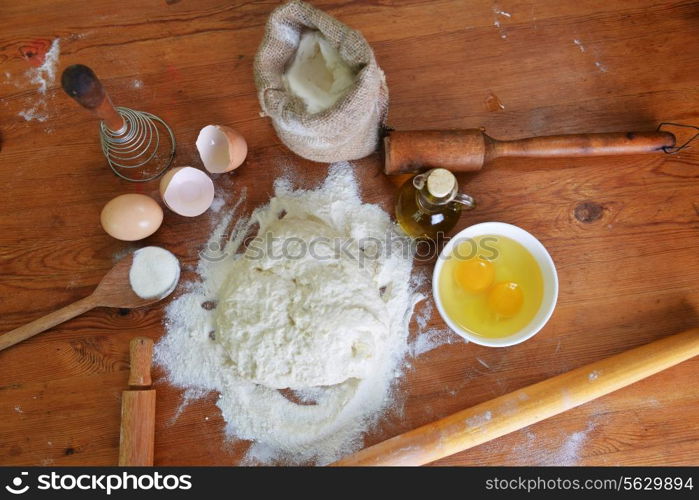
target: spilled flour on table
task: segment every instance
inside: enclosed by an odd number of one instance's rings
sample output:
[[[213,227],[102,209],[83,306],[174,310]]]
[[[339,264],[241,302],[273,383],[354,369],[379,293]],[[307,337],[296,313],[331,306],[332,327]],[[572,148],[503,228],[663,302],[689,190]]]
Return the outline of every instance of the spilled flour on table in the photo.
[[[17,114],[27,121],[34,121],[44,122],[49,118],[46,97],[47,88],[55,83],[56,71],[59,62],[60,50],[60,39],[56,38],[52,43],[50,48],[46,53],[44,57],[44,61],[41,66],[28,70],[25,74],[29,79],[29,83],[35,86],[40,98],[30,106]]]
[[[225,205],[227,201],[224,197],[220,196],[215,196],[211,204],[210,209],[212,212],[217,213],[221,211],[221,210]]]
[[[187,389],[187,398],[215,391],[221,394],[217,402],[230,436],[251,441],[245,463],[326,464],[362,447],[364,433],[372,428],[386,412],[401,405],[396,389],[408,352],[408,326],[415,304],[424,297],[415,291],[412,273],[412,244],[397,232],[388,215],[377,206],[362,203],[352,165],[344,163],[332,165],[324,183],[315,190],[294,190],[289,179],[278,179],[270,203],[253,211],[249,218],[239,217],[235,208],[228,210],[214,230],[197,267],[200,281],[188,284],[187,291],[166,308],[166,336],[156,345],[155,360],[164,368],[172,384]]]
[[[422,331],[420,331],[416,337],[410,344],[410,353],[412,357],[418,357],[443,345],[457,343],[461,342],[466,343],[464,339],[453,332],[448,328],[433,328]]]
[[[494,15],[494,19],[493,24],[499,30],[501,39],[507,39],[507,32],[502,24],[501,20],[507,19],[511,19],[512,15],[508,12],[501,10],[497,5],[493,5],[492,10]]]
[[[435,308],[434,300],[431,296],[431,277],[427,272],[423,271],[414,274],[411,280],[411,287],[423,299],[414,317],[417,328],[415,334],[411,337],[408,348],[408,352],[412,358],[416,358],[445,344],[464,343],[469,343],[447,327],[434,328],[429,326],[430,319],[434,316]]]
[[[488,453],[492,455],[502,455],[502,464],[510,466],[570,466],[579,465],[584,458],[592,455],[589,446],[595,432],[604,422],[604,411],[603,407],[590,415],[584,427],[572,432],[567,432],[561,428],[548,428],[539,433],[529,427],[518,431],[519,438],[512,447],[512,440],[495,440],[483,445]]]
[[[565,438],[557,449],[552,452],[544,461],[542,465],[561,466],[566,466],[575,465],[579,462],[581,452],[588,438],[588,435],[595,429],[596,425],[589,421],[585,429],[572,433]]]
[[[170,421],[170,425],[173,425],[182,414],[188,405],[194,401],[205,397],[208,395],[209,391],[198,388],[191,389],[186,389],[183,394],[180,403],[176,409],[174,414]]]

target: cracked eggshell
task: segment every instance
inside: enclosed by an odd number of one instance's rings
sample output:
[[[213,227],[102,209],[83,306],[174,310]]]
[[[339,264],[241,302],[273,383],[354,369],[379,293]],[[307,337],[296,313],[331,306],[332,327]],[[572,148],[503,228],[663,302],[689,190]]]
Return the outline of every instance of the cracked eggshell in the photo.
[[[175,213],[188,217],[193,217],[203,214],[211,205],[214,198],[214,185],[212,180],[204,171],[191,167],[179,167],[172,169],[163,176],[160,182],[160,194],[166,206]]]
[[[229,127],[217,125],[208,125],[200,131],[196,142],[196,146],[202,161],[206,169],[212,173],[224,173],[235,169],[243,163],[247,155],[247,144],[243,136],[235,130]]]

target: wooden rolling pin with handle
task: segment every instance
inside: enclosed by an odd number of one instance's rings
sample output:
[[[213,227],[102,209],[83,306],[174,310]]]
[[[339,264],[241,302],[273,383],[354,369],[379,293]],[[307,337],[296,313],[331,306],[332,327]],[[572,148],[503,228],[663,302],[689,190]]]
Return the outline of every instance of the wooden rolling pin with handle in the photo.
[[[518,157],[541,158],[599,156],[651,153],[674,147],[676,140],[673,134],[667,131],[600,133],[561,135],[537,137],[508,141],[500,141],[487,136],[482,129],[469,129],[465,130],[448,130],[388,131],[384,138],[384,170],[387,175],[410,173],[432,168],[442,167],[454,172],[467,172],[479,170],[494,159],[504,157]]]
[[[152,382],[150,373],[153,347],[153,340],[146,337],[136,337],[130,341],[130,374],[128,383],[130,390],[123,391],[122,396],[121,424],[118,466],[152,466],[154,457],[154,439],[156,392],[151,386]]]
[[[699,354],[699,327],[621,353],[483,403],[395,437],[340,460],[332,465],[351,466],[361,466],[422,465],[476,446],[568,410],[631,384],[691,358]]]

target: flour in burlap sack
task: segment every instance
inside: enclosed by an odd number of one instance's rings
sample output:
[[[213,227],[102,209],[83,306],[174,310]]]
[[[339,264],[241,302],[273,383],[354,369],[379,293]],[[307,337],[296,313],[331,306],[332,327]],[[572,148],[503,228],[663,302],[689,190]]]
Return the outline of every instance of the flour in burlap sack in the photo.
[[[287,147],[300,156],[315,161],[328,163],[353,160],[367,156],[377,149],[383,124],[388,110],[388,90],[383,71],[379,68],[370,45],[359,32],[352,29],[325,13],[300,0],[293,0],[276,9],[270,16],[267,23],[264,38],[257,53],[254,67],[255,81],[263,114],[270,117],[278,136]],[[341,57],[352,69],[356,75],[356,81],[346,94],[327,110],[313,114],[309,113],[303,101],[288,90],[284,84],[283,77],[298,48],[302,33],[309,30],[318,30],[339,52]]]

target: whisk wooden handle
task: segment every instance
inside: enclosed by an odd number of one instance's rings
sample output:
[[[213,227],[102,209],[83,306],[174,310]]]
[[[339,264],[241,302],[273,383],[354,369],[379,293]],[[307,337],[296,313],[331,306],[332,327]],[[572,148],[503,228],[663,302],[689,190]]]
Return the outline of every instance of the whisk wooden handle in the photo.
[[[391,175],[421,171],[429,168],[442,167],[454,172],[479,171],[484,165],[498,157],[570,157],[636,154],[656,152],[675,145],[675,136],[668,132],[628,132],[561,135],[538,137],[509,141],[501,141],[491,138],[479,129],[456,130],[389,131],[384,139],[385,173]]]
[[[70,66],[63,71],[61,81],[62,87],[67,94],[75,100],[82,106],[91,111],[104,122],[109,129],[116,132],[124,127],[124,121],[122,117],[114,107],[109,96],[100,81],[90,67],[80,64]]]

